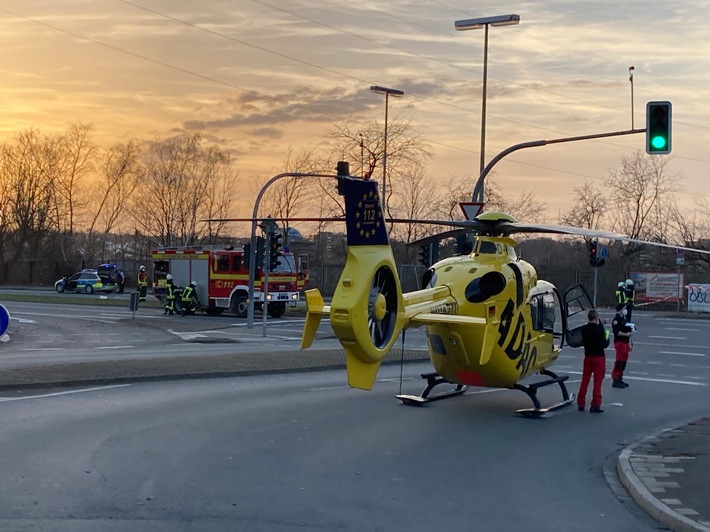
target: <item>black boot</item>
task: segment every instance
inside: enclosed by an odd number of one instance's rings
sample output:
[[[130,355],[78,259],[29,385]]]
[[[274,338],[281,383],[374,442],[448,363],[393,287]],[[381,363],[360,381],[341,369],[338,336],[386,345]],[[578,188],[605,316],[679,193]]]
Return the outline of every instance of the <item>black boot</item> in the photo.
[[[612,386],[614,388],[625,388],[626,386],[619,378],[618,380],[614,380]]]
[[[590,409],[590,413],[602,413],[605,411],[600,407],[591,407]]]

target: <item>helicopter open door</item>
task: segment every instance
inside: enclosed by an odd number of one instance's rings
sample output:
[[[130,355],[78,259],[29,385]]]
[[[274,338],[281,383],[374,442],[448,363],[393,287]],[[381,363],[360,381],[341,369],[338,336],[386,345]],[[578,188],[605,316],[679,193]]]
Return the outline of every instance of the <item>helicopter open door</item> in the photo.
[[[581,284],[577,284],[566,291],[564,297],[564,309],[563,318],[565,330],[565,340],[570,347],[583,347],[581,332],[581,328],[588,322],[587,313],[593,306],[589,295]]]

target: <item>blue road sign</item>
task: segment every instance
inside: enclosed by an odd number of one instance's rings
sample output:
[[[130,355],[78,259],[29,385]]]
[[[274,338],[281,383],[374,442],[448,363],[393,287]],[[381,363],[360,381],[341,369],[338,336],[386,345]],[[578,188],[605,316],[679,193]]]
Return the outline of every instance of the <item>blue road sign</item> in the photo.
[[[600,252],[600,257],[605,259],[607,256],[607,248],[605,247],[601,247]]]
[[[4,306],[0,304],[0,336],[5,334],[9,326],[10,318],[10,314]]]

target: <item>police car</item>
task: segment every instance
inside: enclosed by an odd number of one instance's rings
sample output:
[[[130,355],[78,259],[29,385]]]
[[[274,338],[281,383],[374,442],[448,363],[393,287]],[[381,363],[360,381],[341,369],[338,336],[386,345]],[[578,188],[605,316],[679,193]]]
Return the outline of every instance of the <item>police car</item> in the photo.
[[[66,291],[83,292],[89,294],[96,292],[110,293],[117,288],[115,283],[107,278],[102,278],[96,269],[85,269],[80,272],[75,274],[70,277],[65,277],[55,282],[55,289],[58,293],[62,293]]]

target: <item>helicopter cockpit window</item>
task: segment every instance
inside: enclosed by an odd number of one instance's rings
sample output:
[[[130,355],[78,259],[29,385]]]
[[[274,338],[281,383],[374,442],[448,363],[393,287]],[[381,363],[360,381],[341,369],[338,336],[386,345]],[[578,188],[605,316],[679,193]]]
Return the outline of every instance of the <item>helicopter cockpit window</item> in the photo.
[[[481,241],[479,246],[478,253],[485,254],[494,254],[499,253],[495,243],[488,241]]]
[[[558,323],[557,316],[560,307],[555,304],[555,298],[553,294],[545,293],[539,294],[533,297],[530,302],[533,328],[536,330],[554,333],[556,323]]]

